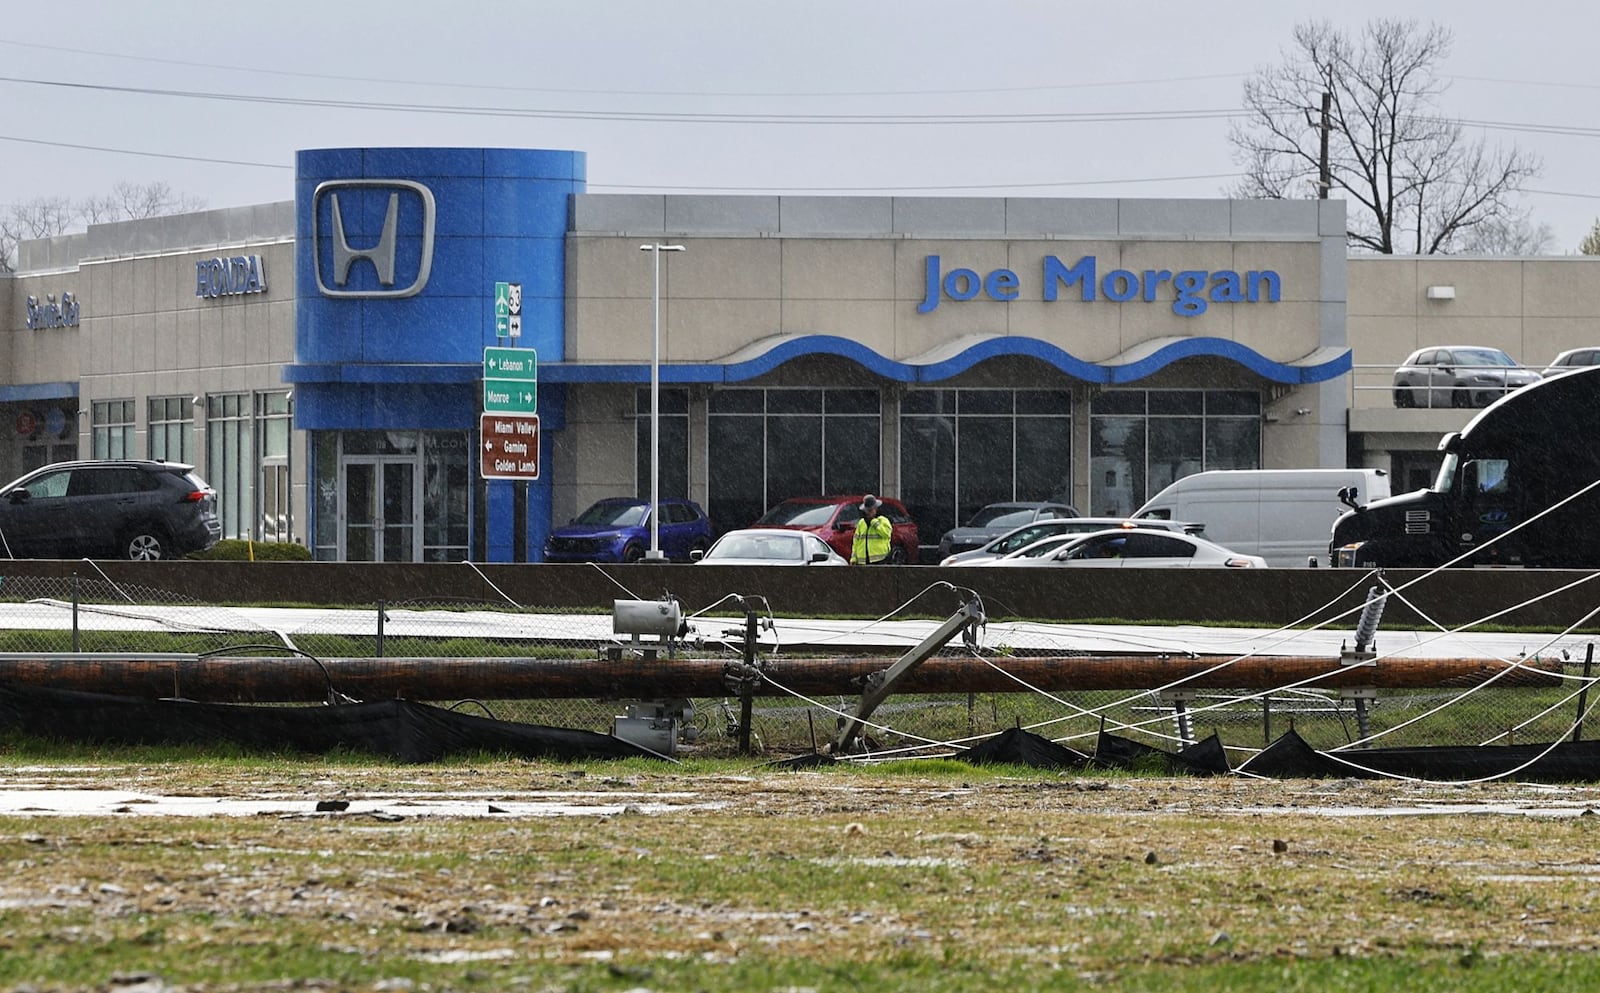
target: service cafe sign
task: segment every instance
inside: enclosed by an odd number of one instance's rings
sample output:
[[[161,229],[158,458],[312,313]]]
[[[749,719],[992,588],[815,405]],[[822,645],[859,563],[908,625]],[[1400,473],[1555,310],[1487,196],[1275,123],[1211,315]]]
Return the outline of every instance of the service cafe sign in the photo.
[[[30,330],[57,328],[76,327],[80,325],[80,304],[72,292],[62,292],[59,303],[55,295],[46,295],[42,303],[34,296],[27,296],[25,301],[26,313],[26,327]]]
[[[196,262],[196,297],[211,298],[266,292],[267,287],[264,265],[260,255],[206,258]]]
[[[1037,285],[1028,285],[1018,273],[1002,267],[983,274],[969,268],[943,269],[940,255],[928,255],[925,262],[925,294],[916,311],[929,314],[946,301],[970,301],[980,297],[993,301],[1019,300],[1025,291],[1047,303],[1068,296],[1089,304],[1101,299],[1114,302],[1170,303],[1173,314],[1192,318],[1205,313],[1211,304],[1251,304],[1281,300],[1281,277],[1276,271],[1145,270],[1112,269],[1101,276],[1097,256],[1086,255],[1069,266],[1054,255],[1044,256]]]

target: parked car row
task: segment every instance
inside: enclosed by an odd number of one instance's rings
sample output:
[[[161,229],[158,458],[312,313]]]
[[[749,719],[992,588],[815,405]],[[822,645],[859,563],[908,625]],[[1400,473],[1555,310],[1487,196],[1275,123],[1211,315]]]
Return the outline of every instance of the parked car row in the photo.
[[[1393,377],[1393,402],[1396,407],[1459,408],[1483,407],[1511,391],[1549,377],[1583,367],[1600,365],[1600,347],[1576,348],[1561,352],[1541,373],[1522,366],[1503,350],[1486,346],[1446,345],[1425,347],[1414,351],[1396,370]]]
[[[1261,557],[1233,552],[1203,538],[1204,524],[1179,521],[1081,517],[1071,505],[1048,502],[1004,502],[983,507],[965,526],[946,532],[940,549],[958,549],[940,559],[942,565],[1141,567],[1266,567]],[[711,541],[711,525],[699,505],[687,500],[664,500],[658,541],[665,558],[711,565],[839,566],[847,565],[864,495],[791,498],[779,503],[748,528],[734,529]],[[547,561],[633,561],[641,560],[650,542],[648,501],[629,497],[598,501],[563,528],[555,529],[546,544]],[[880,498],[881,513],[892,523],[891,563],[915,564],[919,552],[916,524],[900,500]]]
[[[1045,502],[1003,502],[990,504],[982,508],[962,526],[949,530],[942,536],[939,547],[939,558],[942,565],[950,556],[980,548],[995,539],[1019,527],[1037,522],[1080,517],[1078,510],[1069,504]]]
[[[1067,533],[1045,537],[1004,555],[979,558],[953,563],[958,566],[1046,568],[1058,567],[1105,568],[1267,568],[1266,560],[1258,556],[1240,554],[1192,534],[1158,528],[1121,526],[1087,533]]]
[[[989,564],[1050,539],[1067,540],[1089,533],[1116,528],[1146,528],[1203,537],[1204,524],[1162,520],[1131,520],[1120,518],[1096,517],[1069,517],[1044,520],[1022,525],[993,539],[979,547],[947,556],[940,561],[941,566]]]
[[[174,558],[213,546],[222,536],[216,494],[190,465],[146,460],[90,460],[46,465],[0,488],[0,553],[7,557],[115,557],[139,560]],[[732,530],[714,541],[711,522],[697,502],[676,498],[659,501],[659,521],[652,521],[649,500],[611,497],[596,502],[546,539],[545,559],[556,562],[608,561],[626,563],[644,559],[654,540],[665,558],[706,564],[822,566],[847,565],[865,494],[785,499],[748,528]],[[1240,556],[1198,538],[1201,524],[1080,517],[1070,505],[1046,502],[1004,502],[983,507],[965,526],[948,531],[941,542],[945,565],[1121,564],[1170,566],[1265,564],[1251,556]],[[890,563],[915,564],[919,551],[917,525],[901,501],[881,497],[880,512],[891,523]]]
[[[699,503],[682,499],[663,499],[656,538],[662,555],[669,560],[726,562],[749,558],[767,560],[768,554],[753,554],[757,550],[785,549],[784,559],[794,552],[794,564],[817,564],[816,545],[775,542],[771,534],[756,534],[755,530],[808,533],[847,564],[863,495],[792,498],[781,502],[752,524],[743,542],[730,542],[713,553],[713,527]],[[636,562],[644,559],[652,539],[648,499],[611,497],[597,502],[563,526],[553,529],[544,546],[546,562]],[[881,512],[892,525],[891,564],[916,563],[918,555],[918,536],[915,522],[900,500],[882,497]]]

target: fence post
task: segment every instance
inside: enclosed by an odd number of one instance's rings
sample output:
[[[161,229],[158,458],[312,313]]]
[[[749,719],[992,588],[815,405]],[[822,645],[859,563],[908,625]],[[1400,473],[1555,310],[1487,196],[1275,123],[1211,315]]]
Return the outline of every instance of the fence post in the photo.
[[[386,618],[385,601],[381,599],[377,601],[377,624],[376,647],[376,657],[381,658],[385,657],[384,641],[385,637],[384,625]]]
[[[79,609],[80,603],[80,580],[77,573],[73,573],[70,578],[70,584],[72,604],[72,612],[71,649],[73,653],[78,653],[80,649]]]
[[[747,601],[745,605],[746,619],[743,658],[745,669],[739,686],[740,698],[740,716],[738,738],[738,746],[741,755],[751,755],[751,725],[753,718],[753,696],[756,680],[754,674],[755,668],[757,637],[757,616],[752,606]]]
[[[1577,716],[1572,738],[1573,743],[1581,740],[1583,720],[1585,714],[1588,689],[1588,681],[1591,676],[1594,653],[1594,644],[1591,640],[1587,647],[1583,670],[1584,684],[1580,690],[1577,701]]]

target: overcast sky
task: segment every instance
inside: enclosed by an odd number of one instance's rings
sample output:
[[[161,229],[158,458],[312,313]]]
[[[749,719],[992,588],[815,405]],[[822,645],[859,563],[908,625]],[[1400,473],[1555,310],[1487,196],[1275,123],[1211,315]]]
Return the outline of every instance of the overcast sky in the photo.
[[[216,208],[291,199],[294,151],[314,147],[404,145],[560,148],[586,151],[591,192],[754,193],[1207,197],[1223,194],[1236,171],[1223,114],[1240,109],[1242,81],[1253,69],[1278,61],[1296,23],[1322,16],[1353,32],[1378,15],[1440,21],[1456,34],[1443,109],[1495,143],[1516,143],[1545,162],[1522,203],[1557,236],[1553,251],[1571,253],[1600,212],[1600,79],[1593,50],[1600,35],[1600,5],[1588,0],[1316,3],[1286,0],[1192,4],[919,0],[897,3],[866,0],[499,3],[344,0],[278,0],[244,4],[164,0],[8,0],[0,30],[0,203],[107,193],[116,182],[163,182]],[[1138,120],[1017,122],[1015,114],[1144,114]],[[352,108],[351,102],[456,108],[453,112]],[[738,115],[736,122],[673,119],[685,115]]]

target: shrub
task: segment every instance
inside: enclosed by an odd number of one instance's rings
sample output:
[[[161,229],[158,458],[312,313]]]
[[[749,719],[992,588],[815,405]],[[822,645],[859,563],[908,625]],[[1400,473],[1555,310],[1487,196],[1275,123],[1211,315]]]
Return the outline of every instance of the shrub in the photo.
[[[289,542],[254,542],[238,539],[223,539],[208,550],[190,553],[186,558],[206,560],[241,561],[308,561],[312,558],[310,550],[301,544]]]

